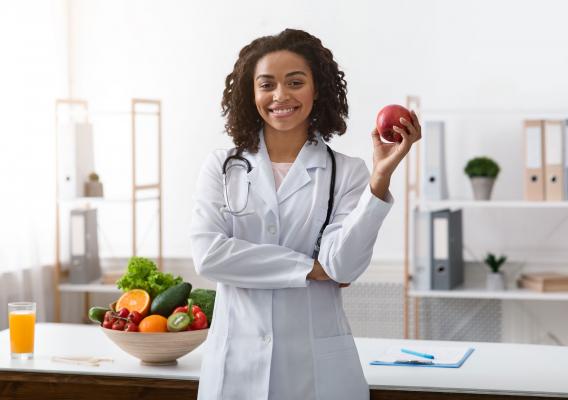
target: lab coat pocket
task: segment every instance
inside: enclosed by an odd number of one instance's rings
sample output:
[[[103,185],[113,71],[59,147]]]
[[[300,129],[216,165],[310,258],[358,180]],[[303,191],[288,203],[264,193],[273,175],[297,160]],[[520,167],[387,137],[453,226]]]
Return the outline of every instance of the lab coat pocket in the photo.
[[[343,335],[314,340],[314,345],[316,376],[316,383],[318,395],[318,399],[335,400],[333,399],[365,400],[369,400],[369,388],[364,376],[352,335]]]

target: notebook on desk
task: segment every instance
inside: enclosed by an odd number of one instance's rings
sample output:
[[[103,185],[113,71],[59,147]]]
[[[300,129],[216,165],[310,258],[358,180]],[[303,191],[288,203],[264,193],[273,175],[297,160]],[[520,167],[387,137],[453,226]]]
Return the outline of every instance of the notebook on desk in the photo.
[[[410,366],[448,368],[460,368],[475,349],[467,346],[411,346],[407,347],[401,346],[392,346],[387,348],[376,356],[374,360],[370,362],[370,365]]]

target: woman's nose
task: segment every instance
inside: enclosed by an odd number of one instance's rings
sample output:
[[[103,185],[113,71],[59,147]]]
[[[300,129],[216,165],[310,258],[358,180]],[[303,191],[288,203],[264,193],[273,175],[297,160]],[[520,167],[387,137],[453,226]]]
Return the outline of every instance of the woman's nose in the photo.
[[[285,88],[281,86],[279,86],[274,90],[273,95],[273,101],[280,102],[286,101],[289,97],[287,92]]]

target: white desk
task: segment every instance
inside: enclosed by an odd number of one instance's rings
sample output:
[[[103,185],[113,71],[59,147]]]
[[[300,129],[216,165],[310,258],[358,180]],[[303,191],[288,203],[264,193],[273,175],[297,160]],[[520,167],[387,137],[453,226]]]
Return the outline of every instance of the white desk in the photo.
[[[0,397],[8,399],[40,398],[45,399],[74,398],[95,399],[158,398],[167,398],[176,398],[183,393],[185,399],[195,398],[198,382],[203,346],[179,360],[177,366],[152,367],[140,365],[138,360],[121,351],[95,326],[67,324],[38,324],[36,328],[36,357],[30,361],[16,361],[10,359],[8,330],[0,331]],[[519,396],[568,398],[568,347],[482,343],[470,343],[475,350],[462,367],[457,369],[383,366],[371,366],[367,363],[383,348],[400,342],[409,347],[422,341],[358,338],[356,341],[364,371],[371,390],[371,399],[401,399],[405,398],[428,399],[512,399]],[[58,363],[51,360],[52,356],[85,356],[110,357],[115,360],[111,363],[102,362],[99,367]],[[429,342],[441,344],[452,342]]]

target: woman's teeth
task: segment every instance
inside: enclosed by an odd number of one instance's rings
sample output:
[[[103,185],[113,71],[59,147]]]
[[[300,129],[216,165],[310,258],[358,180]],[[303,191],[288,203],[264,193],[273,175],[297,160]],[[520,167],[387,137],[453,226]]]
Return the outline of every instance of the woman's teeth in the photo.
[[[276,114],[280,114],[289,113],[294,111],[294,108],[288,108],[284,109],[273,109],[272,112]]]

